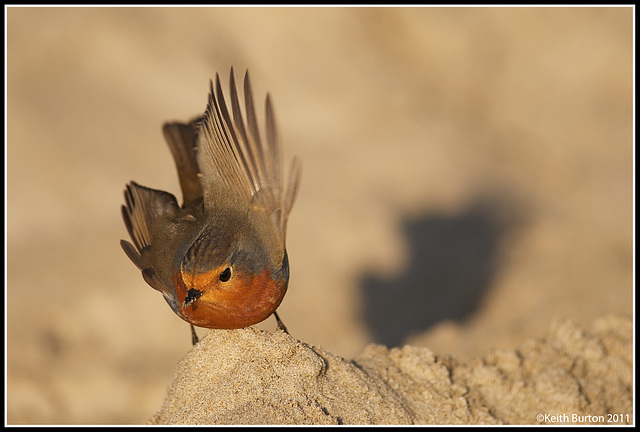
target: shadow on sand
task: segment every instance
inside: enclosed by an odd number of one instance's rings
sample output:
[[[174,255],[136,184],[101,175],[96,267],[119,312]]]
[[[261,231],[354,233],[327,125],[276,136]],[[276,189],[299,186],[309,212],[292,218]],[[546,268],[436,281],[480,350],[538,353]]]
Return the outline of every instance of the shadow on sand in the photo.
[[[376,342],[390,347],[402,345],[409,335],[423,331],[444,320],[462,321],[469,317],[479,305],[483,297],[491,287],[502,261],[502,247],[504,238],[518,222],[519,218],[514,213],[507,210],[509,206],[494,199],[482,199],[474,202],[457,214],[426,214],[418,218],[401,221],[402,230],[410,249],[410,258],[405,270],[396,275],[381,277],[371,272],[363,275],[360,285],[364,304],[363,317]]]

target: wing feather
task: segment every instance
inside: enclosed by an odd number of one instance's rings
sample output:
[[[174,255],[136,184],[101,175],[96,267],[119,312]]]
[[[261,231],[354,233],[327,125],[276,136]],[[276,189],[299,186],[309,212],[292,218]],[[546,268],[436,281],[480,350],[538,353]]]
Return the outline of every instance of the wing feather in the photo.
[[[122,208],[122,215],[133,244],[122,239],[121,245],[126,254],[139,269],[146,273],[145,280],[154,288],[167,293],[169,289],[155,274],[155,272],[148,260],[148,251],[152,244],[161,240],[151,236],[151,227],[157,219],[175,216],[178,211],[178,206],[175,197],[169,193],[141,186],[134,182],[130,182],[126,187],[125,194],[125,204]],[[154,283],[148,281],[153,279]]]
[[[278,142],[275,116],[270,96],[268,94],[265,101],[265,124],[264,135],[261,133],[254,103],[248,72],[244,76],[244,114],[241,106],[232,67],[230,77],[230,97],[231,113],[226,103],[218,74],[216,74],[215,92],[211,81],[208,104],[197,133],[197,162],[201,172],[200,180],[203,188],[205,208],[214,208],[216,204],[216,191],[222,183],[254,208],[261,209],[269,214],[284,246],[285,241],[286,222],[296,196],[300,178],[300,161],[294,158],[286,192],[283,188],[281,165],[281,150]]]

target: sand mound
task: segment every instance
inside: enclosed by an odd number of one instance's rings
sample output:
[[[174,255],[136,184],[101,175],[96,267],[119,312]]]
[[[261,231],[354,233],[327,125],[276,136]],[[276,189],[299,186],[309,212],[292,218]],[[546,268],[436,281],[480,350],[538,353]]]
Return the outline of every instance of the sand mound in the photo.
[[[449,356],[436,356],[428,349],[409,346],[391,349],[378,345],[371,345],[356,359],[348,361],[321,348],[311,346],[279,331],[271,332],[250,328],[231,331],[213,330],[183,358],[177,366],[176,375],[162,408],[149,422],[155,424],[470,424],[609,423],[614,420],[620,423],[632,423],[632,325],[630,320],[617,317],[608,317],[597,321],[590,332],[581,330],[568,321],[554,323],[543,337],[525,342],[519,349],[493,351],[481,358],[462,363]],[[625,414],[621,420],[607,414]]]

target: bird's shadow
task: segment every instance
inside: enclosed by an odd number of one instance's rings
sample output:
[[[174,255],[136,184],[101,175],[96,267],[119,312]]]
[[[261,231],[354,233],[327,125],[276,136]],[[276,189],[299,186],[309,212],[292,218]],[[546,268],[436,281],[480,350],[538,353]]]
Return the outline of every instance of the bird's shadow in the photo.
[[[494,281],[502,262],[502,249],[504,237],[521,221],[515,212],[507,210],[511,207],[495,199],[478,199],[457,214],[427,214],[401,221],[402,230],[410,249],[409,261],[405,269],[398,274],[381,277],[372,272],[365,273],[361,278],[360,285],[363,301],[363,318],[376,342],[390,347],[402,345],[408,336],[425,330],[440,322],[448,320],[460,322],[469,317],[477,308]]]

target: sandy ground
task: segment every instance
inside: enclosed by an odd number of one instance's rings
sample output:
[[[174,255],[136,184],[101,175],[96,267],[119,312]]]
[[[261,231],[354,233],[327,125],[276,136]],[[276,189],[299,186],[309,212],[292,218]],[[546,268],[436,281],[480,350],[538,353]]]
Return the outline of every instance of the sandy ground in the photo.
[[[158,412],[173,381],[177,363],[192,349],[187,325],[173,314],[160,295],[147,286],[118,245],[127,234],[119,214],[124,184],[131,180],[179,195],[178,181],[159,126],[166,120],[188,120],[204,111],[209,81],[219,71],[225,84],[232,64],[238,75],[248,67],[257,100],[268,90],[273,97],[285,156],[299,155],[303,162],[302,186],[290,219],[287,240],[292,271],[290,288],[279,311],[292,336],[281,344],[313,347],[326,358],[358,359],[371,354],[370,343],[428,351],[438,358],[449,356],[467,367],[499,350],[522,350],[525,342],[545,334],[556,320],[572,319],[578,329],[593,329],[598,318],[612,314],[633,319],[633,186],[632,8],[8,8],[7,17],[7,421],[11,424],[143,424]],[[204,338],[213,349],[220,335]],[[273,330],[272,318],[257,327]],[[493,419],[511,422],[493,412]]]
[[[520,349],[498,350],[467,363],[448,356],[436,356],[429,349],[409,346],[389,349],[381,345],[370,345],[355,361],[347,361],[320,348],[307,345],[281,332],[268,332],[248,329],[232,332],[220,330],[210,332],[178,365],[175,378],[160,412],[151,419],[152,424],[513,424],[633,424],[632,320],[609,317],[597,321],[591,331],[582,331],[569,322],[555,322],[543,337],[526,341]]]

